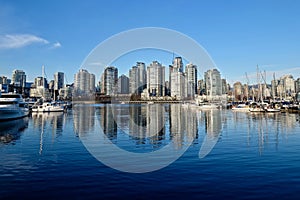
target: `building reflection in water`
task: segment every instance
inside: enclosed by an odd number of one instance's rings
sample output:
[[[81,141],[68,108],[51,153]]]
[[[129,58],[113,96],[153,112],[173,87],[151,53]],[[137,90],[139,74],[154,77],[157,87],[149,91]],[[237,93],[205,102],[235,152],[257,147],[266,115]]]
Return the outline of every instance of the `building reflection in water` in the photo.
[[[189,144],[197,135],[197,117],[196,112],[183,109],[180,104],[172,104],[168,105],[162,104],[148,104],[136,105],[133,104],[129,105],[106,105],[100,108],[100,123],[105,134],[111,139],[116,139],[118,134],[122,134],[126,133],[137,145],[141,144],[149,144],[155,149],[159,148],[171,142],[175,148],[180,149],[186,144]]]
[[[222,127],[224,123],[225,124],[222,120],[222,111],[216,109],[213,109],[209,110],[204,110],[203,113],[204,113],[205,127],[206,134],[199,152],[199,158],[203,158],[208,154],[209,154],[216,144],[217,143],[222,131]]]
[[[173,141],[175,144],[176,148],[180,149],[183,145],[192,141],[196,138],[198,137],[198,131],[197,114],[195,110],[183,108],[180,104],[170,104],[169,108],[170,130],[170,137]]]
[[[22,133],[28,126],[28,117],[26,117],[24,118],[10,121],[0,122],[0,144],[5,144],[12,143],[19,139],[20,139]]]
[[[117,116],[118,110],[112,108],[113,105],[106,104],[104,105],[99,107],[100,111],[100,126],[101,126],[104,133],[108,138],[112,140],[117,139],[117,124],[115,120]]]
[[[73,107],[73,122],[75,133],[79,136],[83,136],[87,134],[89,133],[87,132],[93,131],[95,126],[95,112],[96,110],[94,106],[92,105],[79,104]]]

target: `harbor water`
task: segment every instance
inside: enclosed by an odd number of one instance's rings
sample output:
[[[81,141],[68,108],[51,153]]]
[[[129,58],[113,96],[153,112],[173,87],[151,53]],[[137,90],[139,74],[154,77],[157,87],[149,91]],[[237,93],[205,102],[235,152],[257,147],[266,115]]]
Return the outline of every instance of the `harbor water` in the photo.
[[[193,107],[184,107],[179,104],[138,104],[134,105],[128,104],[117,105],[103,104],[78,104],[66,113],[44,113],[32,114],[28,117],[0,123],[0,199],[60,199],[64,198],[73,199],[105,199],[109,198],[120,199],[142,199],[165,198],[188,199],[298,199],[300,188],[300,129],[299,114],[287,113],[256,113],[234,112],[230,110],[200,110]],[[170,143],[174,152],[182,151],[182,155],[166,165],[152,161],[148,156],[152,152],[158,152],[164,149]],[[139,155],[145,155],[143,159],[130,160],[125,157],[121,157],[119,151],[114,151],[99,144],[110,144],[116,146],[121,150]],[[98,151],[94,151],[89,147],[91,143]],[[115,168],[114,162],[118,164]]]

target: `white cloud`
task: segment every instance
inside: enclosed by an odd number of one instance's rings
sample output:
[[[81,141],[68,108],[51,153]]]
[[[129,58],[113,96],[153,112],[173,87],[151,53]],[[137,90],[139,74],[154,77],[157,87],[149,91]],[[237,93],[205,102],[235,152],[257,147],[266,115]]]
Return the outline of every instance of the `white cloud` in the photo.
[[[53,44],[52,47],[53,48],[60,48],[62,46],[60,42],[57,42]]]
[[[8,34],[4,35],[0,35],[0,49],[12,49],[21,48],[30,45],[34,43],[46,44],[50,43],[48,41],[40,37],[34,35],[28,34],[18,34],[10,35],[12,34]]]

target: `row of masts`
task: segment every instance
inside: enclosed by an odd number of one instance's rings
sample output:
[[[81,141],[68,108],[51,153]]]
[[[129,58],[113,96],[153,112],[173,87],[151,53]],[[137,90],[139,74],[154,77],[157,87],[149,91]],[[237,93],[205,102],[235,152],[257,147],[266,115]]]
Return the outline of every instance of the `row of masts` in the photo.
[[[268,95],[263,95],[263,93],[268,93],[269,91],[268,85],[266,79],[266,71],[262,72],[259,69],[258,64],[257,66],[256,74],[257,78],[257,82],[258,90],[256,98],[257,103],[258,102],[262,102],[267,98],[263,98],[267,96]],[[247,86],[247,91],[246,95],[247,101],[250,101],[249,94],[249,85],[250,83],[249,78],[247,72],[245,74],[247,81],[246,88]],[[255,100],[253,99],[254,97],[255,91],[254,87],[251,87],[252,93],[252,100]],[[273,73],[273,80],[277,87],[276,81],[275,74],[276,73]],[[273,98],[273,100],[275,100],[275,96],[274,94],[270,96],[274,97]],[[282,99],[282,95],[280,92],[280,99]],[[265,89],[265,91],[263,91],[263,86]],[[263,84],[262,82],[261,80],[263,80]],[[286,94],[285,97],[286,99]]]

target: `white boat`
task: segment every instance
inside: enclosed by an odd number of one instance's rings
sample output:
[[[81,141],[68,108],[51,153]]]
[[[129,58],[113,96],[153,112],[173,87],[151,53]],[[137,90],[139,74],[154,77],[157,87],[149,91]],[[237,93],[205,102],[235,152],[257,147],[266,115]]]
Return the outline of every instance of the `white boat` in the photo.
[[[55,102],[45,102],[41,105],[34,105],[32,108],[32,112],[64,112],[65,110],[65,106],[63,105],[58,104]]]
[[[266,108],[266,110],[265,108],[266,112],[280,112],[281,110],[282,109],[274,108]]]
[[[0,121],[3,121],[21,118],[28,116],[29,112],[28,108],[26,107],[26,103],[24,102],[22,97],[20,94],[12,93],[4,93],[0,94]]]
[[[217,105],[212,103],[203,103],[199,105],[199,108],[202,109],[218,109],[221,107]]]
[[[238,104],[237,106],[233,107],[232,108],[233,112],[234,111],[249,112],[250,107],[248,105],[244,104]]]
[[[154,102],[152,101],[148,101],[147,104],[154,104]]]

